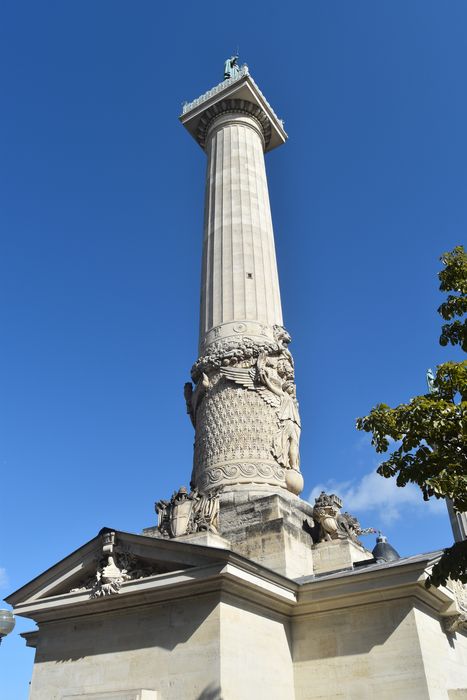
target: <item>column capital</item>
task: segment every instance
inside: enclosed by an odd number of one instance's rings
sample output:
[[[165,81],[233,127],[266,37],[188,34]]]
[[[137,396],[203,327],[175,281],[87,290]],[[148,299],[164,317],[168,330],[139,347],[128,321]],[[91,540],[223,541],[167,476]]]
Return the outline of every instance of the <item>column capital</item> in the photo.
[[[224,81],[190,103],[185,103],[180,121],[205,151],[207,134],[213,120],[223,113],[232,112],[248,114],[255,118],[261,126],[266,152],[283,144],[287,138],[283,121],[279,119],[249,73],[244,71],[239,78]]]

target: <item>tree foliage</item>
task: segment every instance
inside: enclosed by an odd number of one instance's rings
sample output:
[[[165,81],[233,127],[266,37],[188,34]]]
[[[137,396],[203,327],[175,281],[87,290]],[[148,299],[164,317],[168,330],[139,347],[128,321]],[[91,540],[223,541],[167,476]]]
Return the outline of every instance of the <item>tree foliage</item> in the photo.
[[[425,500],[432,498],[450,498],[457,512],[467,511],[467,361],[457,362],[447,362],[438,366],[430,391],[394,408],[379,403],[368,415],[357,419],[357,429],[372,433],[372,444],[378,453],[386,453],[392,447],[391,455],[379,465],[378,473],[387,478],[395,477],[397,485],[402,487],[411,482],[419,486]],[[438,310],[443,319],[448,322],[443,325],[439,341],[441,345],[458,345],[467,353],[467,319],[461,319],[467,312],[467,252],[460,246],[440,257],[444,267],[439,274],[440,290],[448,293],[446,301],[442,303]],[[427,584],[444,585],[449,577],[467,583],[467,541],[457,543],[445,550],[441,559],[434,567]]]
[[[461,317],[467,313],[467,255],[462,246],[458,246],[451,252],[445,253],[440,259],[446,267],[439,273],[440,285],[440,290],[444,292],[455,292],[448,294],[446,301],[441,304],[438,310],[443,319],[450,322],[443,325],[439,343],[443,346],[450,344],[458,345],[467,353],[467,317],[463,321],[455,317]]]

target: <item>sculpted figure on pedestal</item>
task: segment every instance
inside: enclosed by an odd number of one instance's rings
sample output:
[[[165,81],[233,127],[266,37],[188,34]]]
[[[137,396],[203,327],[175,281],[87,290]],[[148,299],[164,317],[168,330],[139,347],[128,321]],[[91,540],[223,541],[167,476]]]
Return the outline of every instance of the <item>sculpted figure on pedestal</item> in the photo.
[[[227,367],[222,367],[220,370],[221,375],[246,389],[256,391],[267,404],[275,408],[279,408],[280,404],[276,397],[277,393],[276,389],[272,390],[270,387],[279,381],[272,377],[269,367],[273,364],[265,353],[261,353],[253,366],[248,368],[231,366]]]
[[[358,535],[373,534],[377,531],[373,528],[362,528],[357,518],[346,512],[341,513],[341,509],[343,504],[342,500],[334,494],[327,495],[323,490],[316,500],[313,509],[313,517],[319,528],[319,542],[348,538],[360,544]]]
[[[238,77],[240,71],[240,67],[238,64],[238,56],[234,55],[227,59],[224,64],[224,80]]]
[[[338,524],[337,517],[340,512],[342,501],[338,497],[333,494],[329,495],[322,491],[318,498],[315,499],[315,504],[313,510],[313,518],[319,525],[319,542],[328,541],[345,537]]]
[[[198,406],[210,385],[209,377],[203,372],[200,379],[197,381],[194,391],[191,381],[184,384],[184,394],[188,415],[189,415],[193,425],[196,429],[196,412]]]
[[[217,533],[218,529],[219,497],[218,493],[200,494],[196,488],[189,493],[186,487],[182,487],[174,493],[170,501],[162,500],[156,502],[155,507],[158,517],[158,529],[163,537],[172,538],[201,531],[209,531]]]
[[[299,448],[299,444],[301,429],[301,424],[298,409],[298,403],[296,399],[295,386],[294,382],[290,381],[285,381],[281,386],[279,395],[281,403],[277,412],[280,425],[280,429],[276,435],[273,444],[273,454],[279,463],[286,468],[293,469],[298,471],[300,466]]]
[[[426,376],[428,391],[431,394],[435,394],[439,392],[439,388],[435,386],[435,375],[432,369],[430,367],[427,371]]]
[[[249,368],[223,367],[220,371],[224,377],[247,389],[256,391],[267,404],[275,409],[279,426],[279,430],[274,438],[271,450],[278,463],[287,469],[299,470],[299,444],[301,425],[295,393],[295,383],[289,379],[284,381],[279,372],[279,358],[270,357],[264,352],[259,355],[255,366]],[[287,368],[281,367],[281,373],[287,376],[293,375],[293,368],[290,363],[289,357],[285,356],[281,359]]]

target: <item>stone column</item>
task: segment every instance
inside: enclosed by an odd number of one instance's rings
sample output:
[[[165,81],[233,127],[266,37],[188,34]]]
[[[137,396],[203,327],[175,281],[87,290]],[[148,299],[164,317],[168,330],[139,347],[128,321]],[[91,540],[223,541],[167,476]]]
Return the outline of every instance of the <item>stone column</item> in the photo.
[[[191,370],[194,386],[190,383],[185,386],[187,409],[195,428],[194,464],[191,484],[202,493],[210,493],[221,487],[225,490],[288,490],[297,495],[304,486],[299,467],[300,421],[296,397],[293,359],[288,347],[290,337],[283,327],[280,294],[264,155],[266,151],[286,141],[284,128],[247,72],[237,80],[226,81],[185,107],[181,120],[207,154],[204,233],[202,267],[199,358]]]
[[[272,328],[276,325],[282,326],[282,313],[271,215],[264,158],[264,140],[261,125],[252,115],[239,112],[229,112],[214,119],[208,131],[206,150],[208,158],[206,183],[199,349],[201,355],[210,343],[219,338],[236,337],[245,332],[261,341],[265,338],[273,339]]]

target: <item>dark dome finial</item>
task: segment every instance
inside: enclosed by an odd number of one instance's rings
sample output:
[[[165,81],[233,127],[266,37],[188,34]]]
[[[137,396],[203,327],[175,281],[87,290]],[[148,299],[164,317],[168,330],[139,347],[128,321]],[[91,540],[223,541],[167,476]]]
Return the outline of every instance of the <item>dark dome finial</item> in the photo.
[[[376,540],[376,545],[372,552],[374,558],[378,563],[383,562],[389,562],[398,560],[401,557],[391,544],[387,542],[387,538],[380,531]]]

